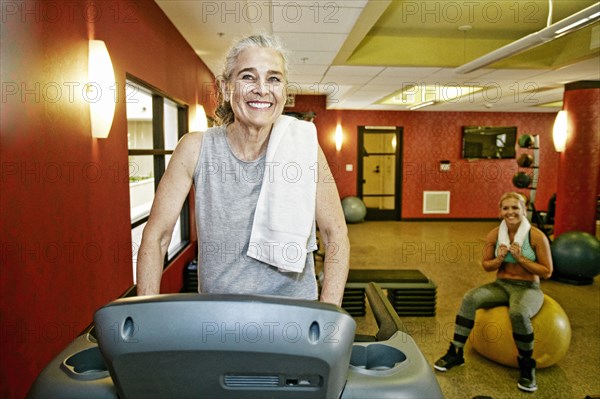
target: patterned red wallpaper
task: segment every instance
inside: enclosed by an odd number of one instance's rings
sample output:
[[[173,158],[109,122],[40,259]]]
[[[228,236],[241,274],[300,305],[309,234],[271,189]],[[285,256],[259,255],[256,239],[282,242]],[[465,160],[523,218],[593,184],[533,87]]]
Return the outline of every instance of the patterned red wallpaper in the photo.
[[[466,160],[461,157],[462,143],[462,125],[477,125],[516,126],[518,136],[527,134],[540,136],[540,158],[539,177],[535,199],[536,208],[546,211],[549,198],[556,191],[558,162],[559,158],[552,145],[552,129],[555,113],[445,112],[417,111],[378,111],[326,110],[325,96],[296,96],[295,108],[286,108],[286,111],[303,112],[311,111],[317,113],[314,122],[317,127],[321,145],[333,170],[341,197],[357,195],[357,148],[358,126],[399,126],[403,128],[401,215],[402,219],[423,218],[432,218],[431,214],[422,214],[423,191],[450,191],[450,215],[434,215],[435,218],[463,218],[467,219],[494,218],[498,216],[497,202],[502,193],[509,191],[520,191],[529,196],[530,190],[517,190],[512,183],[512,177],[519,169],[515,160]],[[336,123],[341,123],[344,131],[344,143],[341,151],[335,151],[334,137]],[[440,160],[450,160],[450,172],[439,172]],[[353,171],[345,171],[348,164],[353,166]],[[517,155],[526,150],[518,148]],[[531,169],[523,171],[531,174]]]

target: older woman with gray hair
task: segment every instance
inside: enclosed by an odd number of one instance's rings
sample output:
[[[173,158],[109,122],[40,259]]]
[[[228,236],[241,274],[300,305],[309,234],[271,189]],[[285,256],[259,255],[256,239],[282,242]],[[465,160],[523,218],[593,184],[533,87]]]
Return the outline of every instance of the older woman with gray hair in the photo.
[[[282,115],[286,99],[287,63],[282,47],[271,37],[259,35],[245,38],[233,46],[226,59],[223,73],[218,79],[219,102],[216,114],[222,124],[206,131],[188,133],[180,141],[160,182],[139,251],[137,267],[138,295],[159,294],[164,258],[179,212],[193,184],[195,189],[196,223],[198,232],[199,292],[271,295],[321,301],[340,305],[348,272],[349,246],[346,226],[338,192],[325,157],[317,141],[316,129],[313,124]],[[326,251],[322,287],[319,295],[312,253],[316,248],[316,225]]]

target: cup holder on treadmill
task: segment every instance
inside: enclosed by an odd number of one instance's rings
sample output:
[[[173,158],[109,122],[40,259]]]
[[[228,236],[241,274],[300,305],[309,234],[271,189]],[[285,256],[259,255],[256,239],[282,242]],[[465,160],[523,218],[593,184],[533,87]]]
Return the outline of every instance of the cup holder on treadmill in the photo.
[[[61,364],[61,369],[73,379],[82,380],[93,380],[108,377],[109,373],[106,365],[98,347],[94,346],[75,353],[66,358]]]
[[[367,345],[354,345],[352,348],[350,363],[351,367],[360,372],[371,374],[378,374],[392,369],[396,367],[407,359],[406,355],[401,351],[391,346],[380,344],[369,344]]]

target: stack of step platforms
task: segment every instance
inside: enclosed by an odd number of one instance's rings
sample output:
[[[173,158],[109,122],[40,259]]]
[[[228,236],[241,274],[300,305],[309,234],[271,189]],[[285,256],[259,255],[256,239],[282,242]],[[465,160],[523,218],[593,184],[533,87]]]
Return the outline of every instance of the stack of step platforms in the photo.
[[[366,284],[359,286],[355,288],[349,287],[349,285],[356,285],[356,283],[347,283],[344,292],[342,303],[342,308],[347,311],[350,315],[355,316],[364,316],[366,313],[365,292]]]
[[[419,270],[409,269],[403,270],[355,269],[350,270],[345,289],[342,306],[351,316],[364,316],[366,312],[365,297],[365,289],[369,282],[375,282],[383,289],[387,289],[389,300],[399,316],[435,316],[436,300],[436,285]]]
[[[193,260],[184,267],[183,272],[183,286],[180,292],[183,293],[191,293],[198,292],[198,265],[196,260]]]

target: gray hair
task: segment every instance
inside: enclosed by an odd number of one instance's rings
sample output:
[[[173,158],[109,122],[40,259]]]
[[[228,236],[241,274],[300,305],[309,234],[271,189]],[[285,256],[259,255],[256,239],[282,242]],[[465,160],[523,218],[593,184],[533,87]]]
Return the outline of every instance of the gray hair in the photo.
[[[256,47],[273,49],[278,52],[282,59],[284,70],[284,77],[287,84],[288,68],[288,63],[286,55],[286,51],[278,40],[271,36],[261,34],[247,37],[240,40],[231,47],[228,53],[223,67],[222,74],[217,79],[217,108],[215,111],[216,116],[220,124],[227,125],[232,124],[235,118],[230,102],[230,99],[226,99],[221,88],[221,82],[229,83],[231,75],[241,53],[247,49]]]

